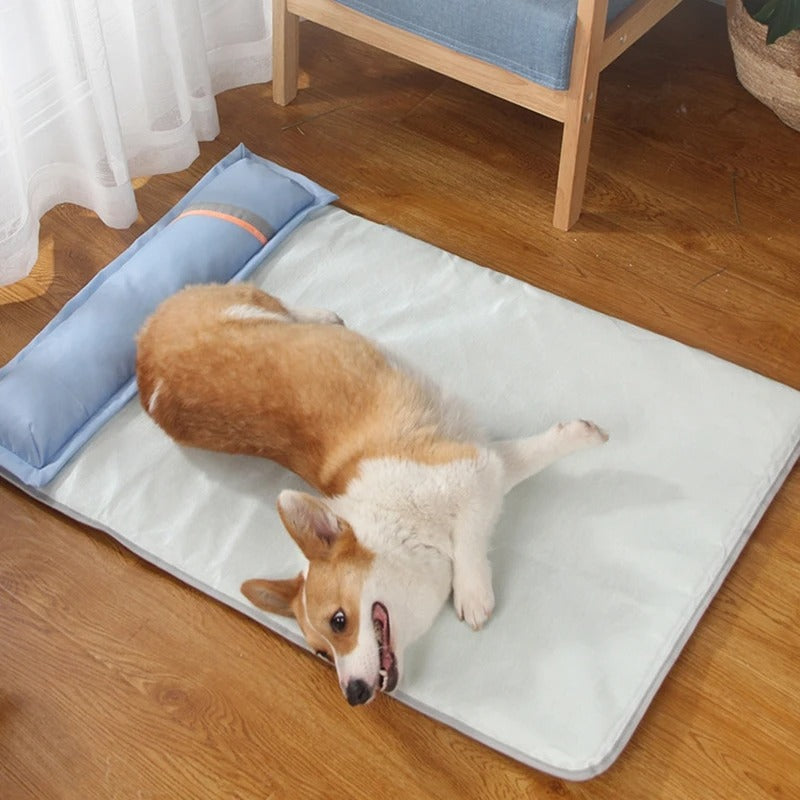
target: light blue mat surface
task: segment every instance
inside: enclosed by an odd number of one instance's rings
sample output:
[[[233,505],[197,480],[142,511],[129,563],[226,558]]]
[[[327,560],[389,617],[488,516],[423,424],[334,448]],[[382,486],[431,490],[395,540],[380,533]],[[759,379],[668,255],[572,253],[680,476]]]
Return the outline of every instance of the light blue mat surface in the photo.
[[[316,209],[302,225],[287,235],[249,279],[292,304],[332,308],[350,325],[400,353],[471,404],[479,421],[499,437],[539,431],[557,420],[591,417],[612,433],[608,445],[562,461],[511,492],[493,542],[492,559],[498,605],[494,618],[480,634],[472,633],[447,606],[430,633],[410,649],[398,699],[525,763],[567,779],[586,779],[608,767],[624,747],[657,689],[796,458],[800,441],[800,393],[696,350],[571,303],[334,208]],[[293,622],[257,612],[238,592],[245,578],[296,575],[303,559],[278,519],[274,504],[280,489],[300,486],[299,480],[268,461],[182,449],[164,435],[134,401],[121,405],[44,488],[23,487],[44,502],[110,533],[144,558],[296,642],[303,643]],[[92,358],[92,341],[70,355],[75,363]]]

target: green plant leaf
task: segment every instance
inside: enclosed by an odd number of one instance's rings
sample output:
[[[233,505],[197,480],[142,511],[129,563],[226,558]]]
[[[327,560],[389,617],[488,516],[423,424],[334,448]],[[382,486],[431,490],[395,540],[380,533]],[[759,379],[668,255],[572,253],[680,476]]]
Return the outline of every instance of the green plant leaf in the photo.
[[[767,2],[759,3],[760,9],[751,14],[754,19],[764,24],[768,24],[775,13],[777,7],[781,4],[781,0],[765,0]]]
[[[755,15],[760,11],[766,0],[742,0],[743,5],[747,11],[749,15],[755,19]]]
[[[785,0],[783,5],[785,13],[785,17],[786,21],[785,26],[787,34],[793,30],[800,30],[800,0]]]
[[[794,30],[800,29],[800,0],[744,0],[745,7],[750,15],[757,21],[767,26],[766,43],[771,44],[779,38]]]

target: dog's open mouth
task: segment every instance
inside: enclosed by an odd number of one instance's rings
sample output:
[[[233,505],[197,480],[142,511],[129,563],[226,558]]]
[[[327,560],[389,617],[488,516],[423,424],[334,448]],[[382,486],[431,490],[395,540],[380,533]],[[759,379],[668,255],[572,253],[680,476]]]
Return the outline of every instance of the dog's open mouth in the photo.
[[[372,621],[379,649],[380,674],[380,690],[384,692],[392,692],[396,687],[398,680],[398,672],[396,658],[391,646],[391,636],[389,616],[387,609],[381,602],[374,602],[372,609]]]

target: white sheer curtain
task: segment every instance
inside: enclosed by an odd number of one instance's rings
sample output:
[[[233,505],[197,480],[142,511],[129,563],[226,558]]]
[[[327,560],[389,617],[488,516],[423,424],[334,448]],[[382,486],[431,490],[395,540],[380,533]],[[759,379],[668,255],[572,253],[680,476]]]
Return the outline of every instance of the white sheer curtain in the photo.
[[[71,202],[94,210],[109,227],[128,227],[137,215],[131,178],[183,169],[198,155],[198,142],[212,139],[220,132],[214,95],[229,88],[271,79],[271,0],[0,0],[0,285],[12,282],[29,273],[37,257],[39,218],[57,203]]]

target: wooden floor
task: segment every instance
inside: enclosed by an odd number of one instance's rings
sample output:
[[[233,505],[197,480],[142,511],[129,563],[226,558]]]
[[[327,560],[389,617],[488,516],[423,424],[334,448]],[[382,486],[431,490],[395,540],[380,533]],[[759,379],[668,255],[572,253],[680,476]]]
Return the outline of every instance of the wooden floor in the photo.
[[[603,776],[585,783],[566,783],[520,765],[385,697],[362,709],[348,708],[328,667],[259,626],[140,561],[103,535],[46,510],[6,484],[0,484],[0,797],[9,800],[148,798],[649,798],[800,798],[800,469],[793,470],[619,760]],[[800,135],[783,126],[736,83],[721,8],[700,0],[689,0],[603,74],[584,216],[567,235],[550,227],[560,130],[557,124],[315,27],[302,25],[303,86],[297,102],[284,110],[273,105],[268,84],[232,91],[218,97],[222,131],[187,172],[137,182],[140,219],[129,231],[106,230],[90,212],[61,205],[42,220],[41,258],[31,278],[0,292],[0,362],[11,358],[82,284],[151,225],[212,165],[239,142],[320,182],[340,194],[342,207],[584,304],[638,324],[800,388]]]

